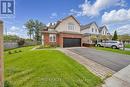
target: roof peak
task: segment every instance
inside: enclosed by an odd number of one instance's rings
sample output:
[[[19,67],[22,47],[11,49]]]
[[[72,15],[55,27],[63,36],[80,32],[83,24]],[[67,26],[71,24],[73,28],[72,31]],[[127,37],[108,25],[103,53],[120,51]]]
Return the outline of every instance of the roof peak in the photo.
[[[1,21],[0,19],[0,23],[3,23],[2,19]]]

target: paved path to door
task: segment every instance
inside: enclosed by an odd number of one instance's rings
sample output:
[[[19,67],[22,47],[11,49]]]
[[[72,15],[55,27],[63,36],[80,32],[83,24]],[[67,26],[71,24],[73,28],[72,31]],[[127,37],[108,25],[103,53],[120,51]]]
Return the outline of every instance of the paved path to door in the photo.
[[[126,55],[115,53],[110,52],[106,51],[102,51],[91,48],[69,48],[71,49],[67,49],[82,56],[85,58],[92,60],[100,64],[113,70],[113,71],[117,71],[116,72],[122,69],[130,64],[130,55]]]

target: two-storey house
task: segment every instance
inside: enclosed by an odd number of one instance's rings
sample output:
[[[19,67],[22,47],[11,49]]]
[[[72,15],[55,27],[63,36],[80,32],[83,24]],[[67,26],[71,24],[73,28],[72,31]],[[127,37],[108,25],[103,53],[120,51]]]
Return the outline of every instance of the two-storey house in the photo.
[[[61,47],[70,47],[81,46],[82,44],[82,35],[80,29],[80,24],[72,15],[70,16],[65,18],[61,20],[56,23],[52,24],[42,31],[42,44],[45,45],[49,45],[56,44],[60,46]]]
[[[97,27],[99,26],[95,23],[97,22],[93,22],[91,23],[86,25],[82,25],[81,28],[81,33],[83,34],[83,38],[82,39],[83,43],[92,44],[93,44],[98,41],[101,40],[102,40],[102,36],[104,40],[104,38],[105,38],[110,35],[110,34],[106,26],[101,27]]]

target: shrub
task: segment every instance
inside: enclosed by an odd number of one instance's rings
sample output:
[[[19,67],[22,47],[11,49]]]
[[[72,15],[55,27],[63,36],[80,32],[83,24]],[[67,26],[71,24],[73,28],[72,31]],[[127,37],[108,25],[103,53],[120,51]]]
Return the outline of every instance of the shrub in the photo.
[[[44,45],[44,48],[51,48],[51,46],[49,45]]]
[[[5,81],[4,82],[4,87],[14,87],[9,83],[11,82]]]
[[[18,53],[16,49],[14,52],[14,53]]]
[[[22,52],[20,49],[19,52]]]
[[[55,48],[60,46],[56,44],[51,44],[49,45],[48,43],[47,45],[43,45],[45,46],[41,45],[37,47],[36,48],[36,49],[40,49],[49,48]]]
[[[12,54],[12,52],[10,51],[8,51],[8,54]]]
[[[52,47],[56,48],[58,45],[56,43],[52,43],[51,45],[50,43],[50,47]]]
[[[42,45],[38,46],[37,45],[36,49],[43,49],[45,47]]]
[[[19,47],[23,46],[25,42],[25,40],[23,39],[21,39],[17,42]]]

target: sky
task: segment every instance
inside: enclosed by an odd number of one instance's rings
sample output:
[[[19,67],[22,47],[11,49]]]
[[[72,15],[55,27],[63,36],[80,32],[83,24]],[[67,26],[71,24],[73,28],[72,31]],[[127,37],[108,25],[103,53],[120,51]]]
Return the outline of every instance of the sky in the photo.
[[[17,35],[21,37],[28,38],[26,28],[25,30],[24,24],[30,19],[36,19],[44,23],[45,24],[47,24],[51,22],[55,22],[56,21],[64,18],[70,15],[74,15],[81,25],[88,24],[94,21],[101,27],[101,26],[105,25],[107,26],[109,31],[112,34],[116,29],[119,35],[120,34],[130,34],[130,0],[15,0],[15,17],[13,18],[0,18],[0,20],[2,20],[4,21],[4,25],[5,33],[13,35]]]

